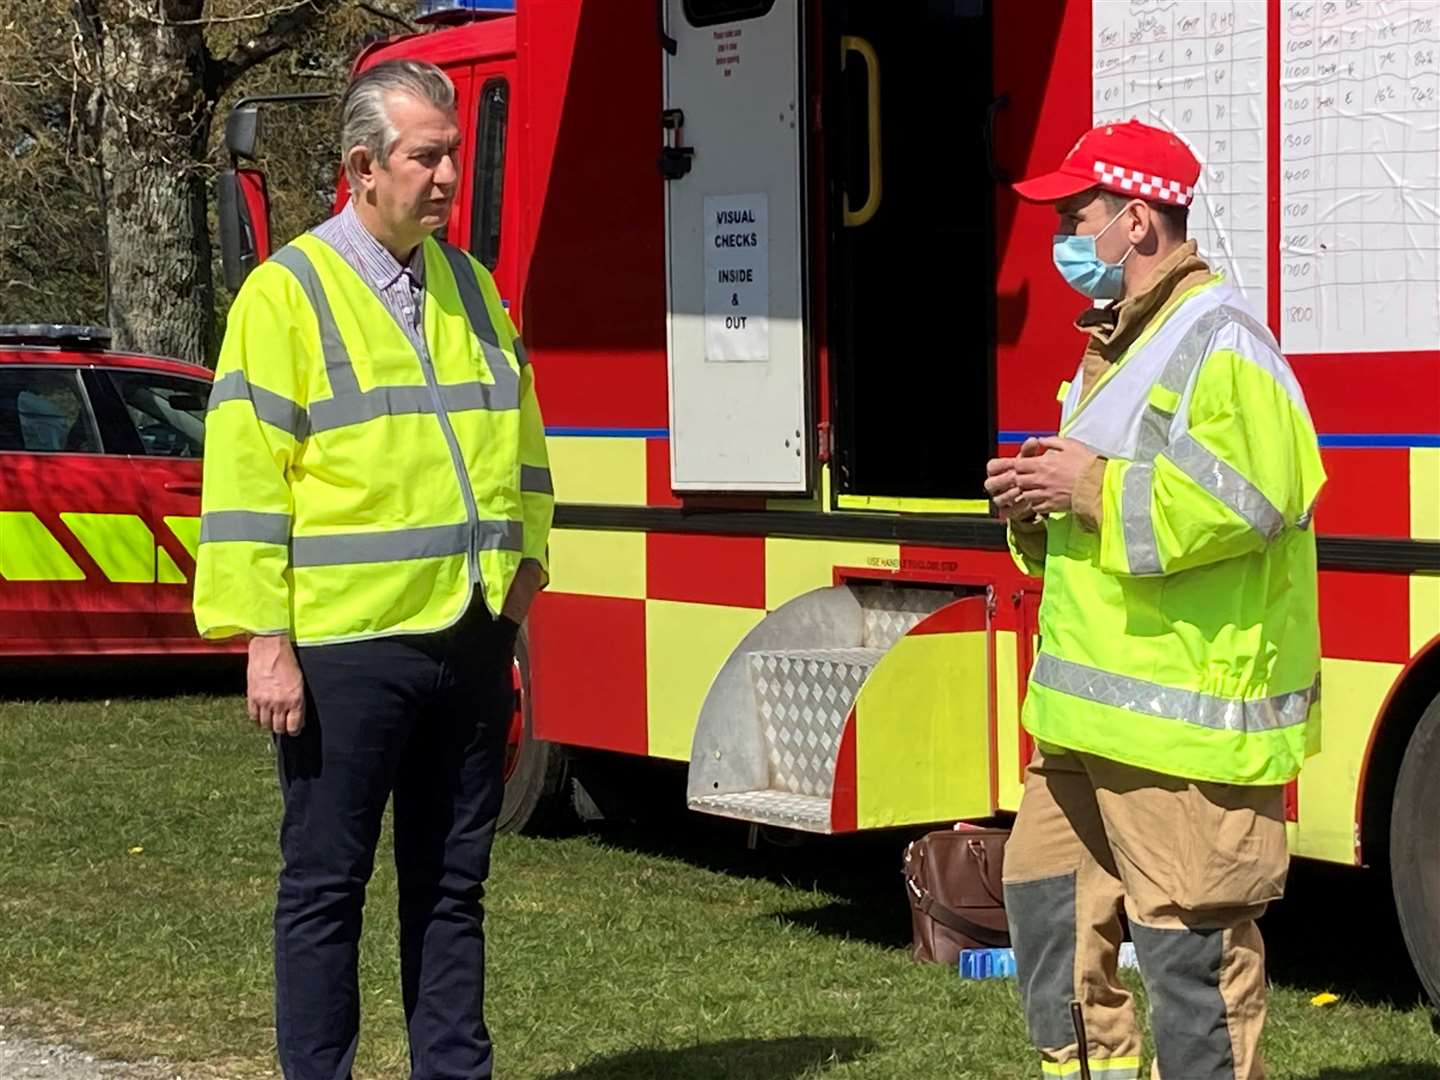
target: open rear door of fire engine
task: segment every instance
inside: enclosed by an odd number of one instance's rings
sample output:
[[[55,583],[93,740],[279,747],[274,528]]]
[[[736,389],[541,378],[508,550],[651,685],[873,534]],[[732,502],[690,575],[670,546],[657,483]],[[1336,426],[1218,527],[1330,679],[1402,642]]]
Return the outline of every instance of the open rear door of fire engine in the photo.
[[[676,491],[804,493],[809,489],[811,452],[807,416],[807,354],[804,331],[801,72],[799,0],[666,0],[668,33],[674,45],[665,55],[666,146],[661,160],[666,176],[671,476]]]

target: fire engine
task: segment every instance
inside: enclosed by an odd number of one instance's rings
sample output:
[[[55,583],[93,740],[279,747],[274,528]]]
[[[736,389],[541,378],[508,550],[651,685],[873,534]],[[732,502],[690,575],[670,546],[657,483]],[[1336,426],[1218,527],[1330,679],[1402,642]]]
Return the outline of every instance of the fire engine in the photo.
[[[1018,719],[1035,644],[1040,582],[1019,574],[980,486],[986,459],[1057,425],[1056,387],[1075,369],[1077,299],[1050,266],[1051,212],[1018,204],[1006,181],[1052,167],[1092,123],[1135,116],[1179,131],[1207,165],[1190,223],[1203,251],[1265,312],[1307,392],[1331,478],[1317,510],[1324,661],[1324,745],[1286,794],[1291,846],[1300,857],[1391,867],[1399,916],[1426,988],[1440,995],[1440,664],[1440,145],[1434,4],[1343,0],[1050,0],[1022,5],[963,0],[881,5],[849,0],[673,0],[642,2],[427,0],[427,30],[368,48],[357,64],[417,56],[444,66],[457,86],[469,177],[445,233],[490,266],[534,357],[558,499],[551,584],[529,619],[524,709],[506,814],[513,825],[540,806],[565,752],[577,747],[688,763],[688,805],[697,811],[821,834],[996,816],[1016,808],[1031,747]],[[229,264],[237,276],[268,250],[263,175],[238,167],[222,179]],[[254,153],[254,102],[233,117],[232,151]]]

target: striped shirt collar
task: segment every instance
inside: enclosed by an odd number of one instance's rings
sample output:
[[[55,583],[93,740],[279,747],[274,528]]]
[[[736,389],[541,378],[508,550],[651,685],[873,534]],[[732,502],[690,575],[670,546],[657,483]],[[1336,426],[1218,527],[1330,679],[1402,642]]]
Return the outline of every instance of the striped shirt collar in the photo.
[[[402,266],[384,245],[375,238],[364,225],[355,210],[353,201],[348,201],[334,222],[337,236],[348,249],[354,269],[371,285],[382,293],[394,286],[400,277],[408,273],[413,287],[422,287],[424,280],[423,243],[416,245],[407,264]]]

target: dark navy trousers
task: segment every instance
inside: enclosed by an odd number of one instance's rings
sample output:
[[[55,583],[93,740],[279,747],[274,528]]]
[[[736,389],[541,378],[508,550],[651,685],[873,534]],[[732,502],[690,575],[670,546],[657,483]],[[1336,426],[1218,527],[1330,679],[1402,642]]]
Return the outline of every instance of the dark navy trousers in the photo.
[[[276,1021],[279,1058],[286,1080],[348,1080],[359,1039],[358,951],[364,902],[386,803],[393,795],[394,848],[398,882],[402,992],[409,1037],[412,1080],[482,1080],[492,1075],[492,1045],[483,1016],[484,965],[483,892],[503,789],[504,748],[513,704],[512,667],[516,628],[508,619],[493,620],[478,599],[458,625],[440,633],[298,648],[306,689],[306,723],[298,736],[277,739],[284,809],[280,837],[283,860],[275,914]]]

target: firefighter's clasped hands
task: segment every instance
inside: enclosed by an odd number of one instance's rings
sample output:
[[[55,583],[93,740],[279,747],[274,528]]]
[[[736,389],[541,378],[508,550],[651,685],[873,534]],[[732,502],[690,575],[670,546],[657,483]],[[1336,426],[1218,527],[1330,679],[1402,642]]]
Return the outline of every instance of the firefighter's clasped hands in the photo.
[[[988,464],[985,487],[1001,516],[1006,519],[1028,520],[1035,515],[1071,510],[1073,494],[1080,477],[1098,455],[1077,440],[1055,437],[1025,439],[1016,457],[992,459]]]

